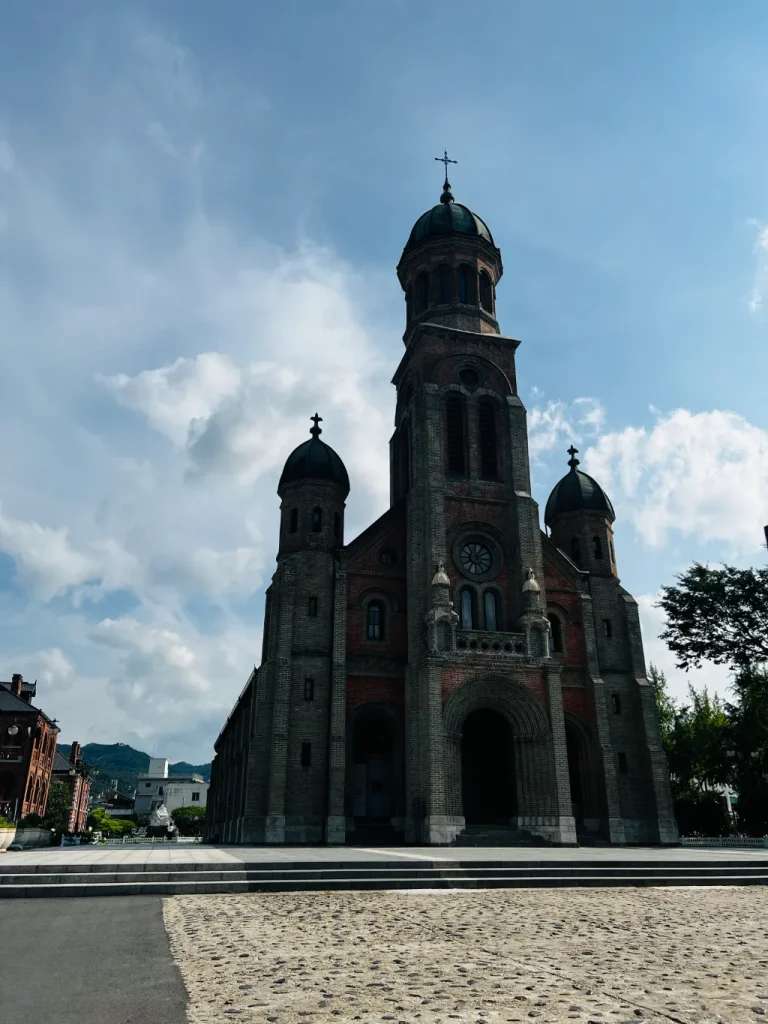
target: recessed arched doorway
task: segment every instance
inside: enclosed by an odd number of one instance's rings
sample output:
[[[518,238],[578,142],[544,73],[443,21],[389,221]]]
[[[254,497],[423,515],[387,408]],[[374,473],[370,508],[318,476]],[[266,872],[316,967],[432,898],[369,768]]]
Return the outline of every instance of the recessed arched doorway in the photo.
[[[380,705],[370,705],[360,709],[353,722],[352,729],[351,795],[352,811],[356,824],[390,824],[400,811],[402,780],[401,764],[402,748],[400,740],[399,719],[391,708]]]
[[[513,733],[504,715],[491,710],[480,709],[470,713],[464,721],[461,742],[462,790],[463,814],[467,825],[486,824],[508,824],[516,812]]]
[[[590,733],[587,727],[570,716],[566,716],[565,727],[572,811],[578,835],[586,838],[599,832],[601,827],[601,811],[595,774],[594,748]]]

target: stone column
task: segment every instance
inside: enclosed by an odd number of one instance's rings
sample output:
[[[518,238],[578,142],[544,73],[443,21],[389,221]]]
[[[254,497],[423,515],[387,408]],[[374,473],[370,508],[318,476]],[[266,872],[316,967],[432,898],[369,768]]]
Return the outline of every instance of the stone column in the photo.
[[[345,790],[346,784],[346,621],[347,587],[346,572],[337,563],[334,584],[334,610],[331,675],[331,691],[329,704],[328,781],[327,814],[325,836],[327,844],[343,844],[346,840]]]
[[[265,826],[265,842],[278,844],[285,842],[285,809],[287,761],[288,725],[292,668],[292,651],[296,577],[292,568],[285,564],[280,569],[280,602],[273,701],[270,765],[268,784],[268,811]]]
[[[622,846],[626,841],[623,817],[621,811],[618,784],[615,753],[611,742],[606,690],[605,684],[599,673],[592,601],[591,595],[581,593],[582,619],[589,674],[591,683],[604,785],[604,793],[607,816],[607,829],[609,842]]]
[[[559,837],[558,841],[564,844],[573,844],[577,842],[576,827],[573,813],[562,697],[561,676],[561,665],[553,665],[545,667],[545,675],[550,723],[552,732],[552,743]]]

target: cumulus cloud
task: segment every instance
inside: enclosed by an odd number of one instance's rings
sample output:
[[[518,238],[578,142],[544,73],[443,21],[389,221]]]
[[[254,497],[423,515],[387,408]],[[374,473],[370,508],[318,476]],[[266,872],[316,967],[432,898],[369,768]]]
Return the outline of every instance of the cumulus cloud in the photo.
[[[551,400],[541,405],[534,405],[528,413],[529,443],[531,454],[535,457],[560,447],[564,449],[571,443],[582,444],[598,435],[605,423],[605,411],[602,405],[597,399],[589,397],[580,397],[571,401]]]
[[[681,409],[659,416],[652,428],[632,427],[604,434],[585,454],[585,467],[605,486],[622,518],[629,521],[647,544],[660,548],[671,534],[695,537],[700,542],[724,542],[732,552],[751,552],[760,546],[768,502],[768,433],[735,413],[717,410],[695,413]]]

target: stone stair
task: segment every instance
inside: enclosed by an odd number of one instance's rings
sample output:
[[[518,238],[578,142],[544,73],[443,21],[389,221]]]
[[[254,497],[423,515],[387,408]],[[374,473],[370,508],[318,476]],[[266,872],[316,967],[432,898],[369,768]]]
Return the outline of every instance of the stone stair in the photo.
[[[469,825],[457,837],[452,845],[459,847],[523,847],[527,846],[540,848],[554,845],[541,837],[537,836],[526,830],[513,828],[507,825]]]
[[[218,863],[136,864],[0,865],[0,898],[135,895],[154,895],[315,891],[352,891],[409,889],[540,888],[564,887],[734,885],[768,885],[768,858],[757,861],[732,860],[712,862],[670,860],[658,862],[643,860],[618,861],[535,860],[525,861],[465,862],[361,861],[347,862],[242,863],[231,861]]]

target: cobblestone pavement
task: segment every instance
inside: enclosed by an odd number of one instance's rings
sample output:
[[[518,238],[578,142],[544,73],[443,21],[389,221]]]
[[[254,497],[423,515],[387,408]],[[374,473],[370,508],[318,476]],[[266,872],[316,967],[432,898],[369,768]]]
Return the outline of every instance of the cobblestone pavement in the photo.
[[[768,889],[755,887],[650,888],[314,893],[171,897],[164,901],[165,924],[190,997],[189,1024],[231,1021],[318,1024],[353,1021],[402,1024],[486,1024],[572,1022],[603,1024],[698,1024],[768,1022]]]

